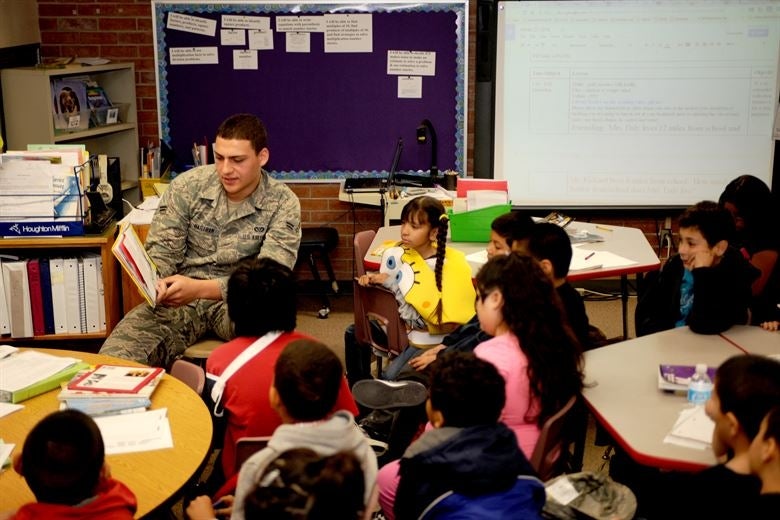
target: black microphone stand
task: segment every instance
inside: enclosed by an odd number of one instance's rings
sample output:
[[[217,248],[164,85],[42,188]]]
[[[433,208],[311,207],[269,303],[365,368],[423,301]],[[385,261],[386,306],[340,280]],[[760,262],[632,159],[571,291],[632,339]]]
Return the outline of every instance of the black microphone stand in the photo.
[[[426,142],[426,137],[425,133],[427,129],[428,136],[430,134],[431,152],[431,163],[430,168],[431,184],[432,186],[436,184],[436,179],[438,175],[437,156],[437,152],[438,146],[436,133],[432,123],[429,119],[423,119],[417,129],[417,137],[418,143],[423,144]]]

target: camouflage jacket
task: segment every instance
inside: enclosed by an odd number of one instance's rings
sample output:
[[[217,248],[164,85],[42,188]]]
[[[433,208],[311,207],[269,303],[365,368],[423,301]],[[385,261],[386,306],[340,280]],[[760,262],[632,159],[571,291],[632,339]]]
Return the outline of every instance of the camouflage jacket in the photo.
[[[213,165],[206,165],[186,172],[175,179],[163,196],[153,219],[145,246],[162,277],[178,274],[198,279],[218,279],[224,301],[226,297],[227,280],[238,262],[251,256],[268,257],[292,268],[296,260],[301,235],[300,226],[300,204],[298,198],[284,183],[271,178],[264,170],[257,190],[230,212],[227,198]]]

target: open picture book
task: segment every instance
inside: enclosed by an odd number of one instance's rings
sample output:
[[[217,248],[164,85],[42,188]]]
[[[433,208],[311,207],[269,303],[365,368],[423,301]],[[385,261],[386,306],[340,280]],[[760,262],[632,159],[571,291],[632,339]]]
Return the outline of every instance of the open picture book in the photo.
[[[156,285],[158,277],[157,268],[145,249],[139,237],[130,223],[126,222],[121,225],[116,239],[112,247],[112,252],[150,306],[154,307],[156,302]]]

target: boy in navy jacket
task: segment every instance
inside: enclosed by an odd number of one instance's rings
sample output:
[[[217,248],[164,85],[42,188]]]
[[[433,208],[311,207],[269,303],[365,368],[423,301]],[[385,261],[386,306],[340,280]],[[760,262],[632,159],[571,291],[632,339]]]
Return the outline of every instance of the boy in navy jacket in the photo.
[[[734,221],[728,211],[711,201],[703,201],[686,210],[679,218],[679,229],[680,241],[677,254],[668,261],[657,276],[649,278],[646,289],[640,297],[635,313],[637,335],[640,336],[673,328],[688,325],[693,332],[705,334],[716,334],[724,331],[736,324],[747,324],[749,320],[748,310],[751,302],[751,284],[760,274],[735,248],[728,246],[735,233]]]

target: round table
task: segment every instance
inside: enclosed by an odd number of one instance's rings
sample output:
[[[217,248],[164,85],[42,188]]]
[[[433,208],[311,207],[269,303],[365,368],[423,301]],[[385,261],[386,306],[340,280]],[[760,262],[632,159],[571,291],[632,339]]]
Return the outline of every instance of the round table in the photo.
[[[167,408],[174,448],[133,453],[105,456],[113,477],[127,485],[136,495],[138,503],[137,518],[146,515],[178,494],[201,466],[209,453],[212,436],[212,422],[209,412],[199,395],[179,380],[165,374],[152,395],[152,409]],[[7,443],[16,443],[13,454],[20,453],[27,434],[38,421],[46,415],[58,409],[57,390],[53,390],[20,403],[25,408],[0,418],[0,437]],[[34,502],[35,498],[22,477],[10,468],[0,473],[0,511],[14,511],[25,503]],[[104,355],[74,351],[47,349],[38,349],[48,354],[73,357],[90,364],[114,364],[143,366],[137,363]]]

